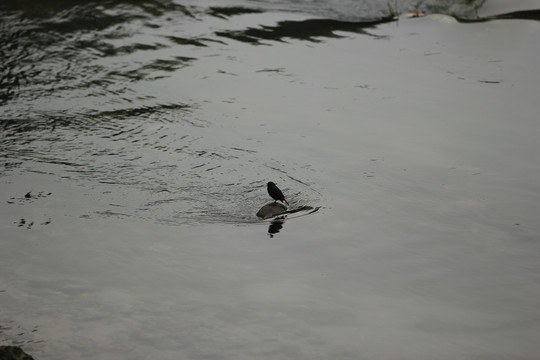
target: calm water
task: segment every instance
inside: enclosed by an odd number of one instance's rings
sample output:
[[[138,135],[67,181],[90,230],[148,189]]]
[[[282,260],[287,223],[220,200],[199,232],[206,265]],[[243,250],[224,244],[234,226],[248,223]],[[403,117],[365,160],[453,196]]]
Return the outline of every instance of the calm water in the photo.
[[[539,13],[527,11],[527,18],[467,23],[484,16],[540,8],[538,1],[525,1],[512,7],[500,1],[425,1],[418,10],[455,16],[390,19],[387,1],[265,1],[54,2],[49,5],[9,2],[0,8],[0,159],[0,344],[18,344],[38,359],[255,359],[536,359],[540,351],[540,271],[540,178],[538,104]],[[260,221],[254,213],[270,201],[264,185],[271,179],[281,187],[295,212],[281,219]],[[416,1],[400,2],[398,12],[414,11]]]

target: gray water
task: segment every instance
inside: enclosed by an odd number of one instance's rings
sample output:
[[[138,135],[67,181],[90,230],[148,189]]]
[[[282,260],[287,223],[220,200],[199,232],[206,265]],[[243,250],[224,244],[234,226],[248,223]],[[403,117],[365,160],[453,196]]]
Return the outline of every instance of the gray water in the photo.
[[[540,178],[538,104],[540,23],[533,18],[469,22],[498,14],[540,8],[539,2],[423,2],[418,9],[430,16],[411,18],[404,13],[416,10],[415,1],[399,3],[400,20],[388,17],[388,2],[324,1],[152,2],[57,2],[47,6],[9,1],[1,8],[0,145],[0,345],[16,344],[39,359],[537,359],[540,352],[540,242]],[[276,219],[260,220],[254,214],[271,201],[264,186],[272,180],[283,190],[294,212]]]

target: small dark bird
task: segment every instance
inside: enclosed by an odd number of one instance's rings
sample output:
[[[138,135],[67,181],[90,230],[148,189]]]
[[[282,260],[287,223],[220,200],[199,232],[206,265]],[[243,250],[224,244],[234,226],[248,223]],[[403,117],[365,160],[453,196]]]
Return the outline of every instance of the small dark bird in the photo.
[[[267,190],[269,194],[275,201],[279,200],[283,202],[283,201],[288,205],[289,205],[282,192],[273,182],[268,182],[267,186]]]

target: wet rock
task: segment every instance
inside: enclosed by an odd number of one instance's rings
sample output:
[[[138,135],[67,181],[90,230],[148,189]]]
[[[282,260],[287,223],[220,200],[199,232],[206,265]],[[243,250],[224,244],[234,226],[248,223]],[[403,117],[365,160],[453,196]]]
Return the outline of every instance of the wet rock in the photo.
[[[263,206],[256,214],[257,217],[264,219],[268,219],[280,214],[281,214],[287,211],[287,207],[281,203],[273,202]]]
[[[20,347],[16,346],[0,346],[0,360],[33,360],[33,357],[23,351]]]

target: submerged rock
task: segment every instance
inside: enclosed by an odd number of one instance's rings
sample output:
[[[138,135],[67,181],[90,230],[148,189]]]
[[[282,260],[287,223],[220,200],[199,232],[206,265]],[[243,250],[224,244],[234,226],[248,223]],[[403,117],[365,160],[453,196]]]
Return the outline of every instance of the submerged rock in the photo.
[[[33,357],[23,351],[20,347],[16,346],[0,346],[0,360],[34,360]]]
[[[256,216],[263,219],[267,219],[283,213],[287,211],[287,207],[281,203],[273,202],[263,206],[256,214]]]

